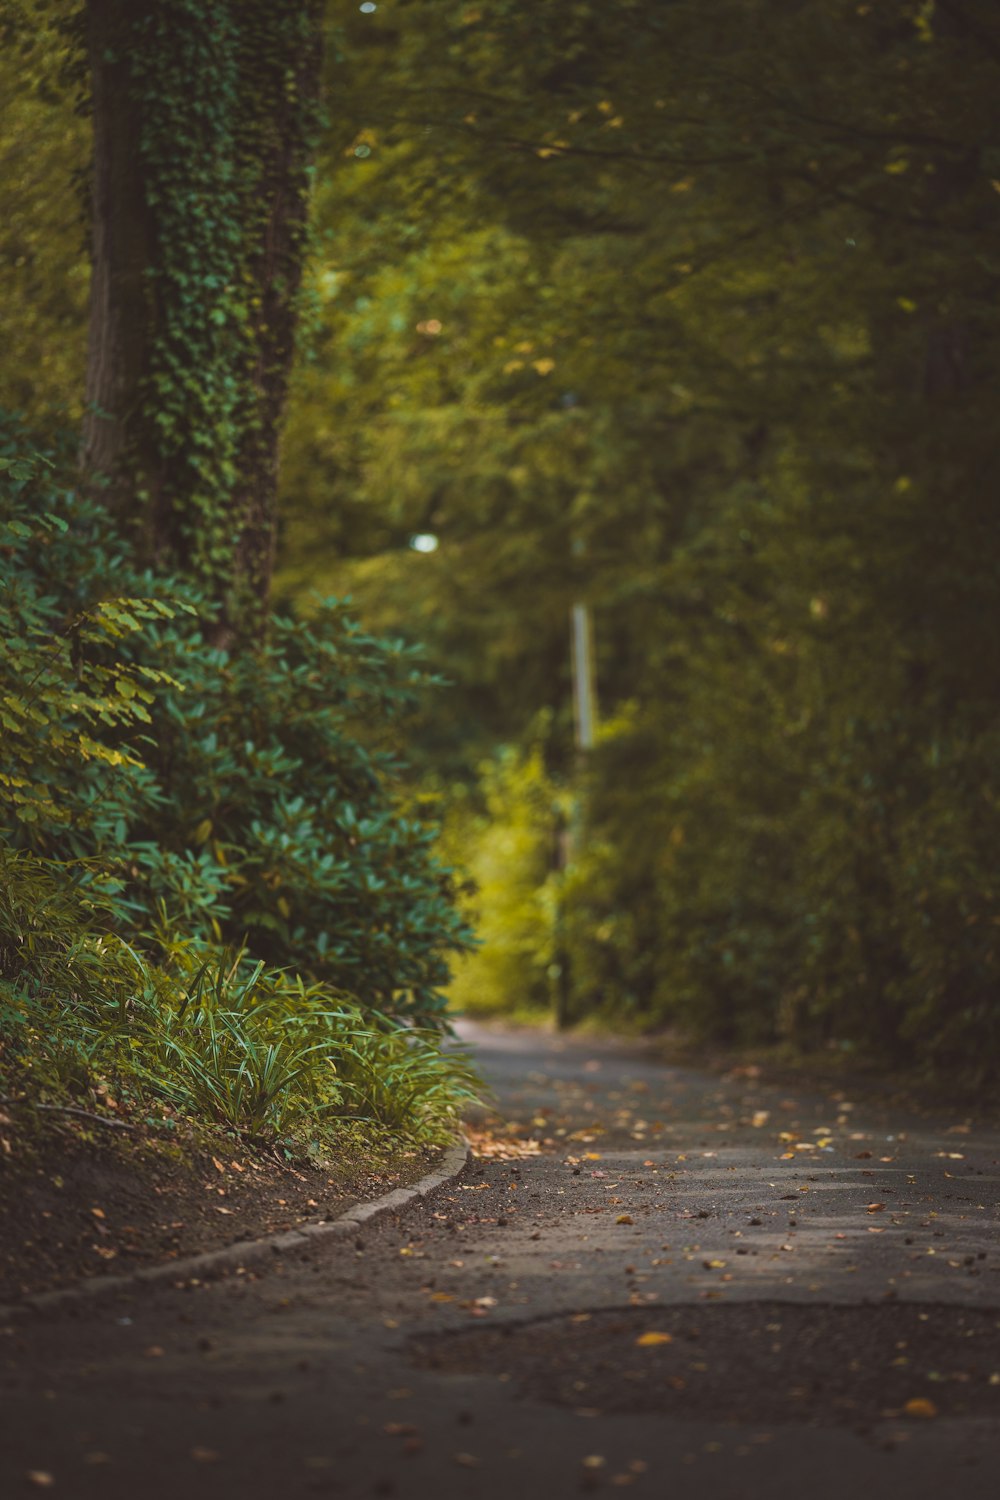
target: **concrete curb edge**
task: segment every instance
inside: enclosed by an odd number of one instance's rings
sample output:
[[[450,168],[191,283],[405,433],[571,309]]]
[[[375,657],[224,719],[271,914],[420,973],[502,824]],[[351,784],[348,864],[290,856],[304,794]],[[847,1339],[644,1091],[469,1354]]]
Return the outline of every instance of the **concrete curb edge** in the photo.
[[[291,1252],[328,1240],[348,1237],[385,1214],[399,1211],[453,1181],[466,1166],[470,1153],[467,1143],[447,1148],[439,1168],[410,1187],[393,1190],[372,1201],[355,1205],[333,1220],[309,1225],[143,1268],[125,1275],[98,1277],[46,1292],[29,1295],[17,1303],[0,1305],[0,1325],[27,1314],[47,1311],[61,1305],[146,1285],[185,1280],[244,1267],[274,1255]]]

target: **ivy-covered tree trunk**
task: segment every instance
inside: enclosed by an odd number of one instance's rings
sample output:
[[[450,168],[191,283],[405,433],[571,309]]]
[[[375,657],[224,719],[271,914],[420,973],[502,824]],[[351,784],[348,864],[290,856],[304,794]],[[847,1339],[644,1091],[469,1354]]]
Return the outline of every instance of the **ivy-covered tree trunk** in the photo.
[[[294,343],[297,298],[306,240],[310,151],[317,118],[321,41],[318,0],[86,0],[94,124],[93,265],[83,469],[89,482],[109,485],[112,504],[134,531],[140,554],[161,569],[176,569],[195,580],[215,607],[214,637],[224,643],[258,633],[264,616],[274,550],[278,437]]]

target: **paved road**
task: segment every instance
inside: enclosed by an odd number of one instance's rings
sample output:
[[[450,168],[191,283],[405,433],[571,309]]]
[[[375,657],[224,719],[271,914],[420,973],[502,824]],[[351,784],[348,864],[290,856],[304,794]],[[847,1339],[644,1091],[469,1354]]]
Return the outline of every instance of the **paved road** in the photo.
[[[811,1097],[744,1074],[723,1079],[660,1065],[648,1055],[616,1044],[469,1029],[497,1098],[494,1115],[478,1123],[490,1152],[435,1199],[344,1242],[213,1284],[122,1295],[0,1329],[0,1495],[47,1488],[72,1500],[190,1500],[312,1495],[450,1500],[518,1495],[534,1500],[629,1488],[641,1496],[839,1500],[855,1486],[883,1496],[991,1498],[1000,1493],[1000,1137],[965,1118],[928,1120],[843,1097]]]

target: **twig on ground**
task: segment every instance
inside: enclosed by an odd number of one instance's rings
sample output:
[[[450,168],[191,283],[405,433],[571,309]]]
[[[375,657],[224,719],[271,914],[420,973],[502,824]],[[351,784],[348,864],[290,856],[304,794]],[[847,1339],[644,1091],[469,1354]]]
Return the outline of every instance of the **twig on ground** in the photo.
[[[77,1116],[109,1128],[130,1131],[135,1131],[139,1128],[133,1124],[126,1122],[104,1117],[76,1106],[41,1103],[36,1103],[7,1096],[0,1098],[0,1105],[28,1103],[30,1107],[40,1110],[63,1113]]]

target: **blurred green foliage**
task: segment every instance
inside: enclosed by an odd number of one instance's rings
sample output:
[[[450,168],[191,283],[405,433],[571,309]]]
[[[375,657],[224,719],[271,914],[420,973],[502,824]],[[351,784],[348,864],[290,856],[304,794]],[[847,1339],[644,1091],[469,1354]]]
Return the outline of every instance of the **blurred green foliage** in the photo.
[[[85,201],[82,189],[89,153],[89,125],[74,105],[75,85],[71,77],[78,56],[66,29],[76,6],[69,0],[33,4],[4,0],[0,4],[0,95],[4,128],[0,132],[0,275],[4,289],[0,302],[0,410],[18,411],[34,422],[79,422],[83,412],[89,273]]]
[[[704,4],[445,7],[414,1],[345,22],[329,68],[341,102],[319,174],[311,358],[301,364],[286,441],[284,585],[294,592],[318,576],[347,591],[374,625],[419,636],[456,688],[423,722],[416,751],[431,774],[467,789],[491,745],[529,741],[539,710],[555,712],[544,757],[554,796],[576,787],[583,818],[570,868],[560,874],[524,761],[502,759],[453,802],[486,943],[462,970],[462,1005],[541,1002],[554,951],[570,953],[573,1013],[683,1026],[726,1042],[788,1040],[992,1076],[1000,1059],[996,765],[1000,599],[997,268],[1000,40],[992,7],[979,1],[862,6],[842,0]],[[604,732],[582,776],[571,749],[567,612],[574,599],[594,609]],[[440,549],[423,557],[406,545],[414,532],[436,533]]]
[[[481,947],[457,961],[449,995],[454,1008],[471,1014],[538,1013],[552,1004],[558,950],[556,913],[560,882],[554,863],[560,831],[565,821],[565,801],[545,768],[542,748],[537,743],[521,753],[510,747],[482,765],[475,795],[451,794],[443,846],[451,858],[464,864],[473,886],[469,907]]]
[[[425,641],[430,668],[453,682],[411,719],[405,749],[447,814],[449,854],[473,874],[483,948],[463,965],[455,994],[466,1007],[545,1006],[565,956],[571,1013],[685,1026],[706,1037],[841,1048],[993,1077],[1000,1055],[997,879],[1000,597],[998,284],[1000,35],[992,0],[752,0],[478,5],[411,0],[371,12],[328,7],[328,122],[317,161],[303,337],[283,446],[280,595],[313,643],[302,650],[275,630],[273,702],[285,722],[284,679],[349,639],[308,595],[343,595],[376,636]],[[327,928],[298,913],[328,877],[300,857],[278,858],[281,833],[298,840],[306,811],[268,799],[242,744],[263,744],[251,720],[258,689],[229,661],[218,675],[194,645],[190,657],[208,718],[183,753],[189,799],[169,875],[148,860],[111,895],[120,903],[182,893],[273,963]],[[33,247],[38,284],[3,310],[18,348],[38,351],[46,403],[70,400],[61,270],[70,260],[68,227]],[[603,732],[584,769],[572,751],[567,614],[576,599],[594,610]],[[244,788],[266,837],[240,845],[246,888],[228,878],[229,807]],[[185,681],[182,613],[140,633],[160,643],[140,664]],[[67,106],[41,111],[17,90],[14,105],[58,160]],[[201,796],[208,735],[237,723],[221,780]],[[264,752],[307,761],[302,724]],[[403,690],[409,660],[402,649],[377,658]],[[142,790],[138,767],[87,771]],[[382,715],[383,666],[363,702]],[[408,546],[423,531],[441,541],[429,556]],[[320,829],[351,851],[349,831]]]

